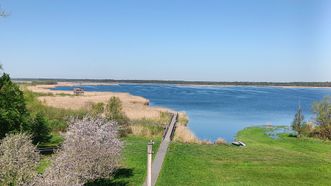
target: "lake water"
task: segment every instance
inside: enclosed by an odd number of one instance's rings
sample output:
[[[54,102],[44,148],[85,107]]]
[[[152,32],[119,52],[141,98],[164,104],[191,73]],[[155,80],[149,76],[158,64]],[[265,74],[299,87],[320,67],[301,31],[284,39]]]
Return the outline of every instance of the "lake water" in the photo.
[[[331,88],[286,88],[264,87],[249,87],[235,86],[231,87],[217,86],[188,86],[170,85],[148,84],[120,84],[118,85],[96,86],[79,86],[88,91],[99,91],[126,92],[149,99],[152,106],[158,106],[167,107],[179,111],[185,111],[189,117],[189,127],[199,138],[204,139],[214,140],[220,136],[228,141],[232,141],[238,131],[248,126],[269,124],[276,125],[290,125],[292,121],[299,103],[305,113],[305,119],[310,120],[313,116],[311,106],[314,101],[321,100],[324,96],[331,95]],[[74,87],[58,87],[54,90],[72,90]]]

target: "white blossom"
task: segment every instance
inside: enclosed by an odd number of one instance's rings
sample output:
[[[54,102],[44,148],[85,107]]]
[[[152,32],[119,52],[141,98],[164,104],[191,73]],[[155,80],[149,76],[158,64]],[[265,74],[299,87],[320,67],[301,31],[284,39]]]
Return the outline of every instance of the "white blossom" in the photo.
[[[39,153],[36,148],[32,143],[30,135],[24,134],[12,134],[7,136],[1,141],[0,148],[0,185],[22,185],[29,182],[36,174],[36,169],[40,158]]]
[[[93,118],[87,117],[81,120],[73,120],[70,125],[68,131],[65,135],[65,140],[62,146],[58,152],[52,164],[45,172],[43,176],[37,178],[35,185],[69,186],[82,185],[90,180],[94,180],[98,178],[106,178],[110,176],[117,167],[119,162],[122,148],[122,142],[119,140],[118,135],[117,124],[114,122],[110,122],[101,118]]]

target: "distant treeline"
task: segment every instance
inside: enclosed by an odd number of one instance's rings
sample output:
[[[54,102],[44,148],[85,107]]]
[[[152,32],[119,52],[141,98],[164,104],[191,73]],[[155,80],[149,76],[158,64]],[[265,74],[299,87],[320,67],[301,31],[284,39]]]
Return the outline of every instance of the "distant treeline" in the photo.
[[[33,84],[54,84],[57,82],[80,82],[85,83],[89,82],[94,83],[137,83],[164,84],[169,84],[192,85],[225,85],[232,86],[230,85],[237,86],[291,86],[314,87],[331,87],[331,82],[224,82],[202,81],[183,81],[175,80],[177,81],[171,80],[125,80],[103,79],[45,79],[39,78],[41,79],[22,78],[18,78],[13,80],[20,82],[29,82]]]

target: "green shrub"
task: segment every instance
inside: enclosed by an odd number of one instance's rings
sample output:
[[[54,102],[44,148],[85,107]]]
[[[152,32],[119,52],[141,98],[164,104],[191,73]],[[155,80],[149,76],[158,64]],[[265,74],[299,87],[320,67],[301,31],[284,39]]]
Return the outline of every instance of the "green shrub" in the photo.
[[[93,103],[91,106],[90,113],[93,117],[97,117],[102,115],[103,114],[105,109],[104,110],[105,104],[101,102],[98,103]]]
[[[122,110],[122,104],[119,98],[117,97],[111,97],[108,102],[106,106],[105,115],[107,119],[111,121],[116,121],[119,125],[120,136],[125,136],[128,132],[129,128],[128,130],[129,119],[128,118]]]
[[[317,133],[319,137],[323,139],[330,139],[331,141],[331,97],[325,97],[322,101],[314,103],[313,108],[314,111],[316,115],[316,123],[318,126],[315,131],[315,136]]]
[[[304,123],[301,129],[301,133],[304,137],[305,136],[311,137],[312,132],[314,131],[314,127],[312,123],[307,122],[305,123]]]
[[[35,117],[30,125],[30,132],[32,135],[32,140],[33,144],[44,143],[49,141],[50,139],[50,131],[47,125],[47,121],[42,113],[37,113]]]
[[[24,100],[23,92],[19,88],[16,84],[12,82],[8,74],[4,73],[0,79],[0,139],[4,137],[6,133],[13,132],[17,132],[23,130],[24,126],[28,119],[28,114]]]

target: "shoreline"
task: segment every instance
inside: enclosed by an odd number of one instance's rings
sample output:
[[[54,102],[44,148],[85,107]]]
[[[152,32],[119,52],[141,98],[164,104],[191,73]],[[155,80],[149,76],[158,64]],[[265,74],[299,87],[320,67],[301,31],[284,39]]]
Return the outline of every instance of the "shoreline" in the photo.
[[[92,92],[86,91],[83,95],[75,96],[74,95],[73,91],[51,90],[53,88],[60,86],[78,86],[83,84],[76,85],[78,83],[68,82],[58,82],[57,84],[49,85],[34,85],[26,86],[27,89],[33,92],[45,94],[38,97],[39,100],[46,105],[58,108],[73,109],[80,109],[88,106],[92,103],[100,103],[98,102],[106,103],[113,96],[117,97],[121,100],[123,108],[124,113],[132,120],[141,119],[154,119],[159,118],[162,112],[179,112],[179,118],[176,132],[174,137],[175,141],[180,141],[184,143],[195,143],[199,144],[206,143],[211,143],[201,139],[196,136],[191,130],[188,126],[189,119],[187,115],[184,111],[175,111],[171,109],[157,106],[157,107],[149,105],[149,100],[141,96],[136,96],[126,92]],[[84,85],[101,85],[98,83],[84,83]]]
[[[136,85],[143,84],[171,85],[180,86],[187,86],[210,87],[265,87],[286,88],[324,88],[328,89],[331,88],[331,82],[220,82],[217,84],[218,82],[203,82],[176,81],[156,80],[114,80],[110,81],[94,80],[70,80],[66,81],[65,79],[61,80],[51,79],[44,79],[47,80],[53,80],[59,83],[57,84],[47,86],[96,86],[100,85],[102,86],[124,84],[132,84]],[[29,84],[33,83],[34,79],[23,79],[17,78],[16,81],[20,83],[24,83]],[[302,84],[311,84],[311,86],[307,85],[299,85]],[[37,81],[43,82],[43,79],[39,80],[35,80]],[[316,84],[320,84],[322,86],[316,86]]]
[[[110,98],[114,96],[119,98],[122,102],[123,110],[127,116],[131,119],[155,118],[159,117],[161,112],[172,112],[172,110],[167,108],[150,106],[149,104],[149,100],[143,97],[139,96],[132,95],[128,93],[124,92],[92,92],[86,91],[83,95],[75,96],[74,95],[73,91],[55,90],[50,89],[60,86],[76,86],[76,83],[64,82],[58,82],[57,84],[51,85],[30,85],[26,86],[27,90],[37,93],[44,94],[37,98],[46,105],[58,108],[70,109],[77,110],[91,105],[92,104],[101,102],[106,103]]]

